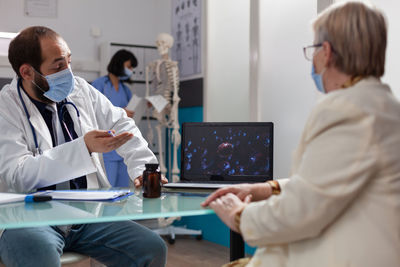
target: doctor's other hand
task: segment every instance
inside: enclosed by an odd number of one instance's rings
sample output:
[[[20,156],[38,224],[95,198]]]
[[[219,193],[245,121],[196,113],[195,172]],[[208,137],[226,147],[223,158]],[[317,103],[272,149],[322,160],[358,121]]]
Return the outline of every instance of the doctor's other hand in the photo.
[[[141,176],[138,177],[134,179],[134,184],[135,188],[139,188],[140,187],[143,185],[143,177]],[[161,183],[163,184],[167,184],[168,182],[167,178],[163,175],[161,175]]]
[[[110,135],[109,131],[99,130],[92,130],[84,135],[84,140],[87,147],[90,153],[94,152],[103,153],[109,152],[118,148],[124,144],[132,138],[134,134],[127,132],[125,132],[114,136]],[[112,133],[115,134],[115,130],[112,130]]]
[[[251,200],[251,195],[246,196],[243,201],[236,196],[236,195],[232,193],[228,193],[212,201],[209,205],[215,212],[218,216],[228,227],[234,231],[239,233],[241,231],[237,227],[235,220],[235,216],[238,212],[242,211]]]
[[[133,118],[135,112],[126,108],[124,108],[125,111],[128,117]]]
[[[260,183],[252,184],[244,183],[242,184],[234,185],[221,188],[216,191],[209,196],[207,198],[201,205],[204,207],[209,206],[212,201],[225,195],[231,193],[235,195],[242,201],[248,196],[250,196],[251,201],[257,201],[269,198],[272,194],[272,190],[271,186],[267,183]]]

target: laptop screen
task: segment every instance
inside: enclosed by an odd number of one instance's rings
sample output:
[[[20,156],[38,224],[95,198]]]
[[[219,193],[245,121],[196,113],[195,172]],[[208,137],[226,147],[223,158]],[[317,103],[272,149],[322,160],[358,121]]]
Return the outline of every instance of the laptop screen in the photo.
[[[181,180],[188,182],[217,181],[246,182],[262,182],[273,178],[273,123],[269,122],[247,122],[243,123],[184,123],[182,127],[181,170]]]

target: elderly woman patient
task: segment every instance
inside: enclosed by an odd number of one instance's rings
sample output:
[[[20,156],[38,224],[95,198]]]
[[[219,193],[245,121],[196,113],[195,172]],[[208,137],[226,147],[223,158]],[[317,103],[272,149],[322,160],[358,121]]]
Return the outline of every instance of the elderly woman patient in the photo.
[[[253,258],[247,261],[247,266],[284,266],[297,267],[356,266],[365,267],[388,266],[400,266],[400,104],[393,95],[388,85],[381,83],[380,78],[384,74],[387,28],[383,14],[375,8],[359,2],[349,2],[333,6],[319,15],[312,25],[315,33],[314,44],[304,48],[305,58],[311,61],[312,77],[318,90],[324,94],[311,112],[294,155],[291,177],[258,184],[243,184],[218,190],[202,204],[213,208],[221,219],[233,230],[241,233],[246,242],[258,248]]]

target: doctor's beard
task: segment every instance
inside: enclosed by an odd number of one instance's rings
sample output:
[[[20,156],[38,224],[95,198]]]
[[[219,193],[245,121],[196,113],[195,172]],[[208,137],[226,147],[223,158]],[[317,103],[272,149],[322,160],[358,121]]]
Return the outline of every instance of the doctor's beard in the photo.
[[[33,90],[35,95],[41,102],[49,104],[54,103],[54,102],[47,98],[44,94],[46,92],[50,89],[47,82],[44,78],[39,75],[35,74],[33,86],[34,90]]]

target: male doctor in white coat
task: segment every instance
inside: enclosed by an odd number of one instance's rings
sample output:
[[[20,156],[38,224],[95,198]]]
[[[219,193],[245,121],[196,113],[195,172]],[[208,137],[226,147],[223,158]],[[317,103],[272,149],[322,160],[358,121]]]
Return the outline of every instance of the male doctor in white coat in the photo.
[[[2,132],[0,136],[0,192],[28,192],[40,189],[55,189],[104,188],[110,186],[101,164],[101,154],[115,149],[124,159],[135,187],[141,186],[141,176],[145,163],[153,163],[157,161],[132,119],[128,118],[123,109],[115,107],[100,93],[84,80],[73,75],[70,67],[71,53],[65,41],[55,32],[49,28],[36,26],[25,29],[11,41],[9,49],[9,60],[17,76],[10,85],[5,86],[0,92],[0,128]],[[60,256],[64,250],[72,250],[89,256],[109,266],[165,266],[166,246],[158,235],[132,221],[52,227],[52,226],[4,230],[0,238],[0,257],[6,266],[60,266]]]

